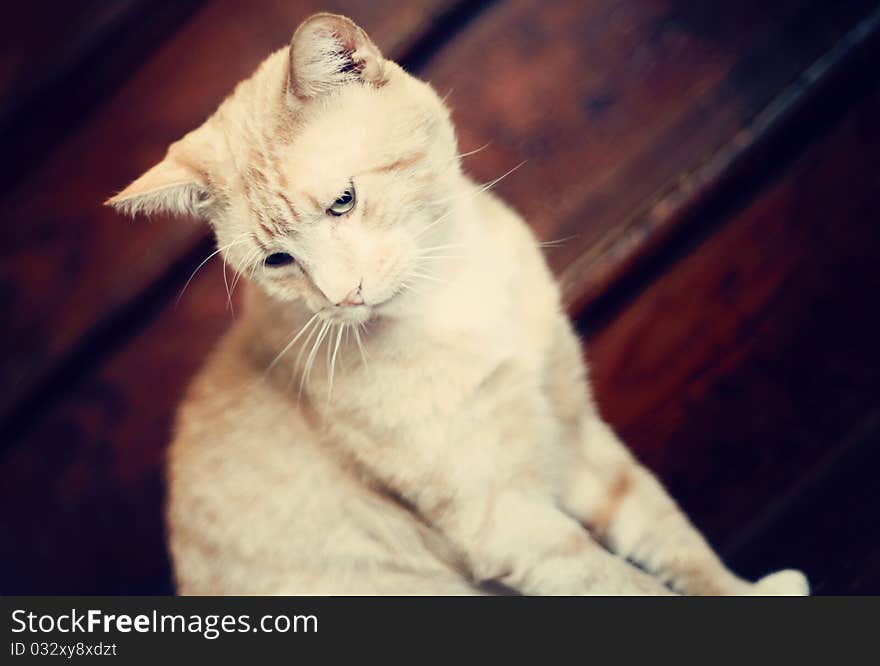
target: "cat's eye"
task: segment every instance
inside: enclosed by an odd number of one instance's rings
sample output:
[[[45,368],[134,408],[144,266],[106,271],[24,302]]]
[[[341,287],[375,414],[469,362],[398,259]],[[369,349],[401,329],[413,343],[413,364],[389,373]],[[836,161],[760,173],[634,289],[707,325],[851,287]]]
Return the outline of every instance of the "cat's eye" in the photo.
[[[268,267],[277,267],[289,265],[295,261],[293,256],[287,253],[274,253],[267,256],[263,263]]]
[[[356,196],[353,184],[346,188],[343,192],[331,205],[327,210],[328,213],[335,216],[340,216],[351,211],[355,207],[356,201]]]

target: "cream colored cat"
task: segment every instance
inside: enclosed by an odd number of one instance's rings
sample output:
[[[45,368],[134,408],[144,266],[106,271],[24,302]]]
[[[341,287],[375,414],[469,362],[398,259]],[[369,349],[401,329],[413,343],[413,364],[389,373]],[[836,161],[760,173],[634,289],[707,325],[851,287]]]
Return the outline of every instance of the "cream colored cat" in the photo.
[[[527,225],[512,210],[463,175],[448,111],[432,89],[383,57],[361,29],[344,17],[320,13],[300,25],[289,48],[274,53],[197,129],[170,147],[165,159],[109,202],[128,213],[163,211],[198,216],[211,224],[224,260],[247,281],[246,308],[194,382],[180,411],[169,461],[169,536],[178,590],[185,594],[248,593],[313,594],[473,594],[506,588],[523,594],[743,594],[805,594],[809,588],[802,573],[783,570],[752,585],[729,572],[651,474],[639,465],[600,417],[589,391],[578,342],[561,308],[558,290]]]

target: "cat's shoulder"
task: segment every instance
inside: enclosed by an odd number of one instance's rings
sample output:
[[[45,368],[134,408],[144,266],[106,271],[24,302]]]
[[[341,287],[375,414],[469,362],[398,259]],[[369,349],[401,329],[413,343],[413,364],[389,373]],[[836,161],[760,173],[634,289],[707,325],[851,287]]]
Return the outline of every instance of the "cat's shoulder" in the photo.
[[[238,431],[242,424],[274,423],[281,414],[291,414],[289,398],[282,395],[244,351],[240,327],[233,327],[221,340],[191,381],[179,406],[175,421],[175,440],[211,437],[219,437]]]

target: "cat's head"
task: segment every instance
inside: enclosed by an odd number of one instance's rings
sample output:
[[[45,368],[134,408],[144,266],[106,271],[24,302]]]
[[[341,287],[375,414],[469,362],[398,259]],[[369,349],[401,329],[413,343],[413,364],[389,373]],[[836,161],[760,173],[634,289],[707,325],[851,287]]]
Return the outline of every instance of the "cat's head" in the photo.
[[[446,241],[443,220],[450,212],[460,171],[454,134],[447,109],[432,88],[385,59],[363,30],[345,17],[321,13],[308,19],[296,30],[289,47],[272,54],[250,78],[243,82],[203,125],[169,147],[166,157],[107,203],[130,214],[158,212],[193,216],[209,221],[227,264],[262,286],[274,298],[291,301],[302,299],[312,311],[329,320],[358,322],[366,320],[403,295],[420,273],[424,258]]]

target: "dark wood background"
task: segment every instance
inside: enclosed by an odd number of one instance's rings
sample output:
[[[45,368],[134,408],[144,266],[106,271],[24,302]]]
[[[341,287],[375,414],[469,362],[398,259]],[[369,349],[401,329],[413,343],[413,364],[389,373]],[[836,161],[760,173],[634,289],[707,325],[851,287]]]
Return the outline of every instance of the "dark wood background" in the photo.
[[[880,2],[870,1],[751,0],[383,1],[198,0],[170,3],[148,0],[33,2],[0,9],[0,195],[2,216],[0,279],[0,593],[160,593],[172,590],[162,526],[162,467],[170,420],[186,383],[230,321],[219,264],[202,269],[176,307],[175,300],[186,278],[213,247],[204,227],[178,220],[133,221],[116,216],[100,203],[160,158],[167,144],[197,125],[269,51],[286,43],[299,21],[319,9],[347,13],[367,29],[385,53],[450,95],[463,151],[489,145],[465,161],[474,178],[487,182],[526,159],[496,190],[526,216],[544,241],[566,240],[545,249],[585,343],[603,412],[737,570],[752,577],[786,565],[804,568],[818,593],[880,593],[880,313],[880,78]]]

